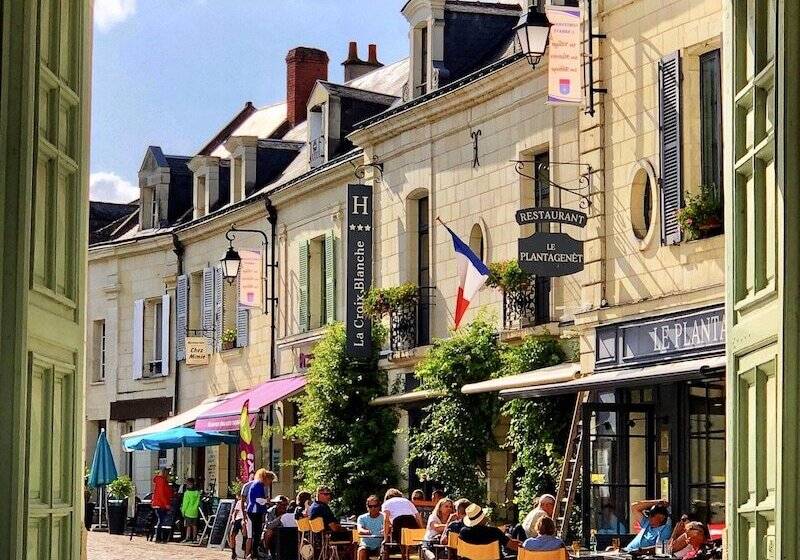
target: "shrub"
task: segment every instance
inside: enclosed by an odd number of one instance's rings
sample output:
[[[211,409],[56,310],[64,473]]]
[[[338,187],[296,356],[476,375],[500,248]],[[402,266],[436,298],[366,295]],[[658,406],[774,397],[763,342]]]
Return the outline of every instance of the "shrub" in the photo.
[[[510,260],[506,261],[494,262],[489,264],[489,276],[486,282],[488,286],[508,292],[519,290],[529,286],[533,280],[533,276],[525,272],[521,269],[517,260]]]
[[[416,304],[418,297],[418,287],[413,283],[405,283],[398,286],[386,288],[371,288],[365,297],[363,302],[365,315],[366,314],[375,319],[383,317],[392,311],[407,305]]]

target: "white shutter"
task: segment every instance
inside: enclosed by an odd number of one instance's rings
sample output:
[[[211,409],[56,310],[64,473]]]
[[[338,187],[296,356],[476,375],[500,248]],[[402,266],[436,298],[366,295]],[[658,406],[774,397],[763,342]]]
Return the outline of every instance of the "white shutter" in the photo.
[[[223,282],[225,281],[220,267],[214,267],[214,343],[216,351],[220,352],[222,348],[222,334],[224,325],[223,320],[224,299]]]
[[[171,310],[171,300],[170,295],[166,294],[162,296],[161,335],[161,371],[164,376],[169,375],[170,371],[170,344]]]
[[[176,289],[176,332],[175,334],[176,356],[177,361],[185,360],[188,308],[188,276],[182,275],[177,278]]]
[[[144,308],[144,300],[140,299],[134,301],[132,328],[132,363],[131,370],[133,379],[141,379],[143,376],[143,330]]]
[[[237,305],[237,315],[236,322],[237,336],[236,343],[237,347],[246,347],[249,342],[249,309],[240,305]]]
[[[203,273],[202,313],[202,325],[203,333],[207,340],[209,347],[213,348],[214,344],[214,272],[214,268],[204,268]]]

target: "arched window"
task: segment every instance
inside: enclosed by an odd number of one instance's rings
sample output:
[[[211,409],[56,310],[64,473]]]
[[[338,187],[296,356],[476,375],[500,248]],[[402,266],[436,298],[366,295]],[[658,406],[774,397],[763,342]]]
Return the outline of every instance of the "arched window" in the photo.
[[[469,245],[473,252],[483,261],[484,259],[484,245],[483,232],[481,226],[477,223],[472,226],[469,238]]]

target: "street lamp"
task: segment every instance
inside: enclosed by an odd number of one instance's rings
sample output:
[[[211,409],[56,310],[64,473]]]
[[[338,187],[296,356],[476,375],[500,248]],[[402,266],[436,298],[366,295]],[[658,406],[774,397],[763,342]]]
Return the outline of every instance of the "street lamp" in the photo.
[[[238,275],[241,262],[240,254],[233,248],[231,240],[230,246],[226,252],[225,256],[220,260],[223,277],[231,284],[233,284]]]
[[[531,67],[535,68],[541,59],[545,51],[547,46],[550,28],[550,23],[545,15],[539,11],[535,4],[530,6],[528,13],[522,16],[518,24],[514,29],[516,35],[516,39],[522,52],[526,57]]]
[[[266,297],[266,286],[265,286],[268,268],[276,269],[277,265],[267,261],[268,255],[268,240],[267,235],[263,231],[252,229],[243,229],[237,228],[234,223],[225,234],[226,238],[229,242],[229,247],[220,262],[223,278],[231,284],[235,282],[239,274],[241,266],[241,258],[238,252],[233,246],[233,242],[236,238],[236,233],[248,233],[260,235],[263,239],[264,254],[262,260],[263,264],[262,275],[262,285],[263,307],[264,313],[268,313],[267,302],[274,302],[278,300],[272,293],[272,297]]]

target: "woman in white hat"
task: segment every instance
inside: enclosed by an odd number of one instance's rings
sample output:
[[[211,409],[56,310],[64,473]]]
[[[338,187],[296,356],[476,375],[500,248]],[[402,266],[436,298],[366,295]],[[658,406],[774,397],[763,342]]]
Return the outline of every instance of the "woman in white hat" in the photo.
[[[488,544],[497,542],[502,556],[502,547],[506,547],[512,550],[517,550],[520,546],[520,541],[511,538],[507,535],[499,528],[488,525],[488,520],[486,516],[485,510],[476,504],[471,504],[466,510],[463,521],[465,526],[459,533],[460,539],[467,543],[478,545]]]

